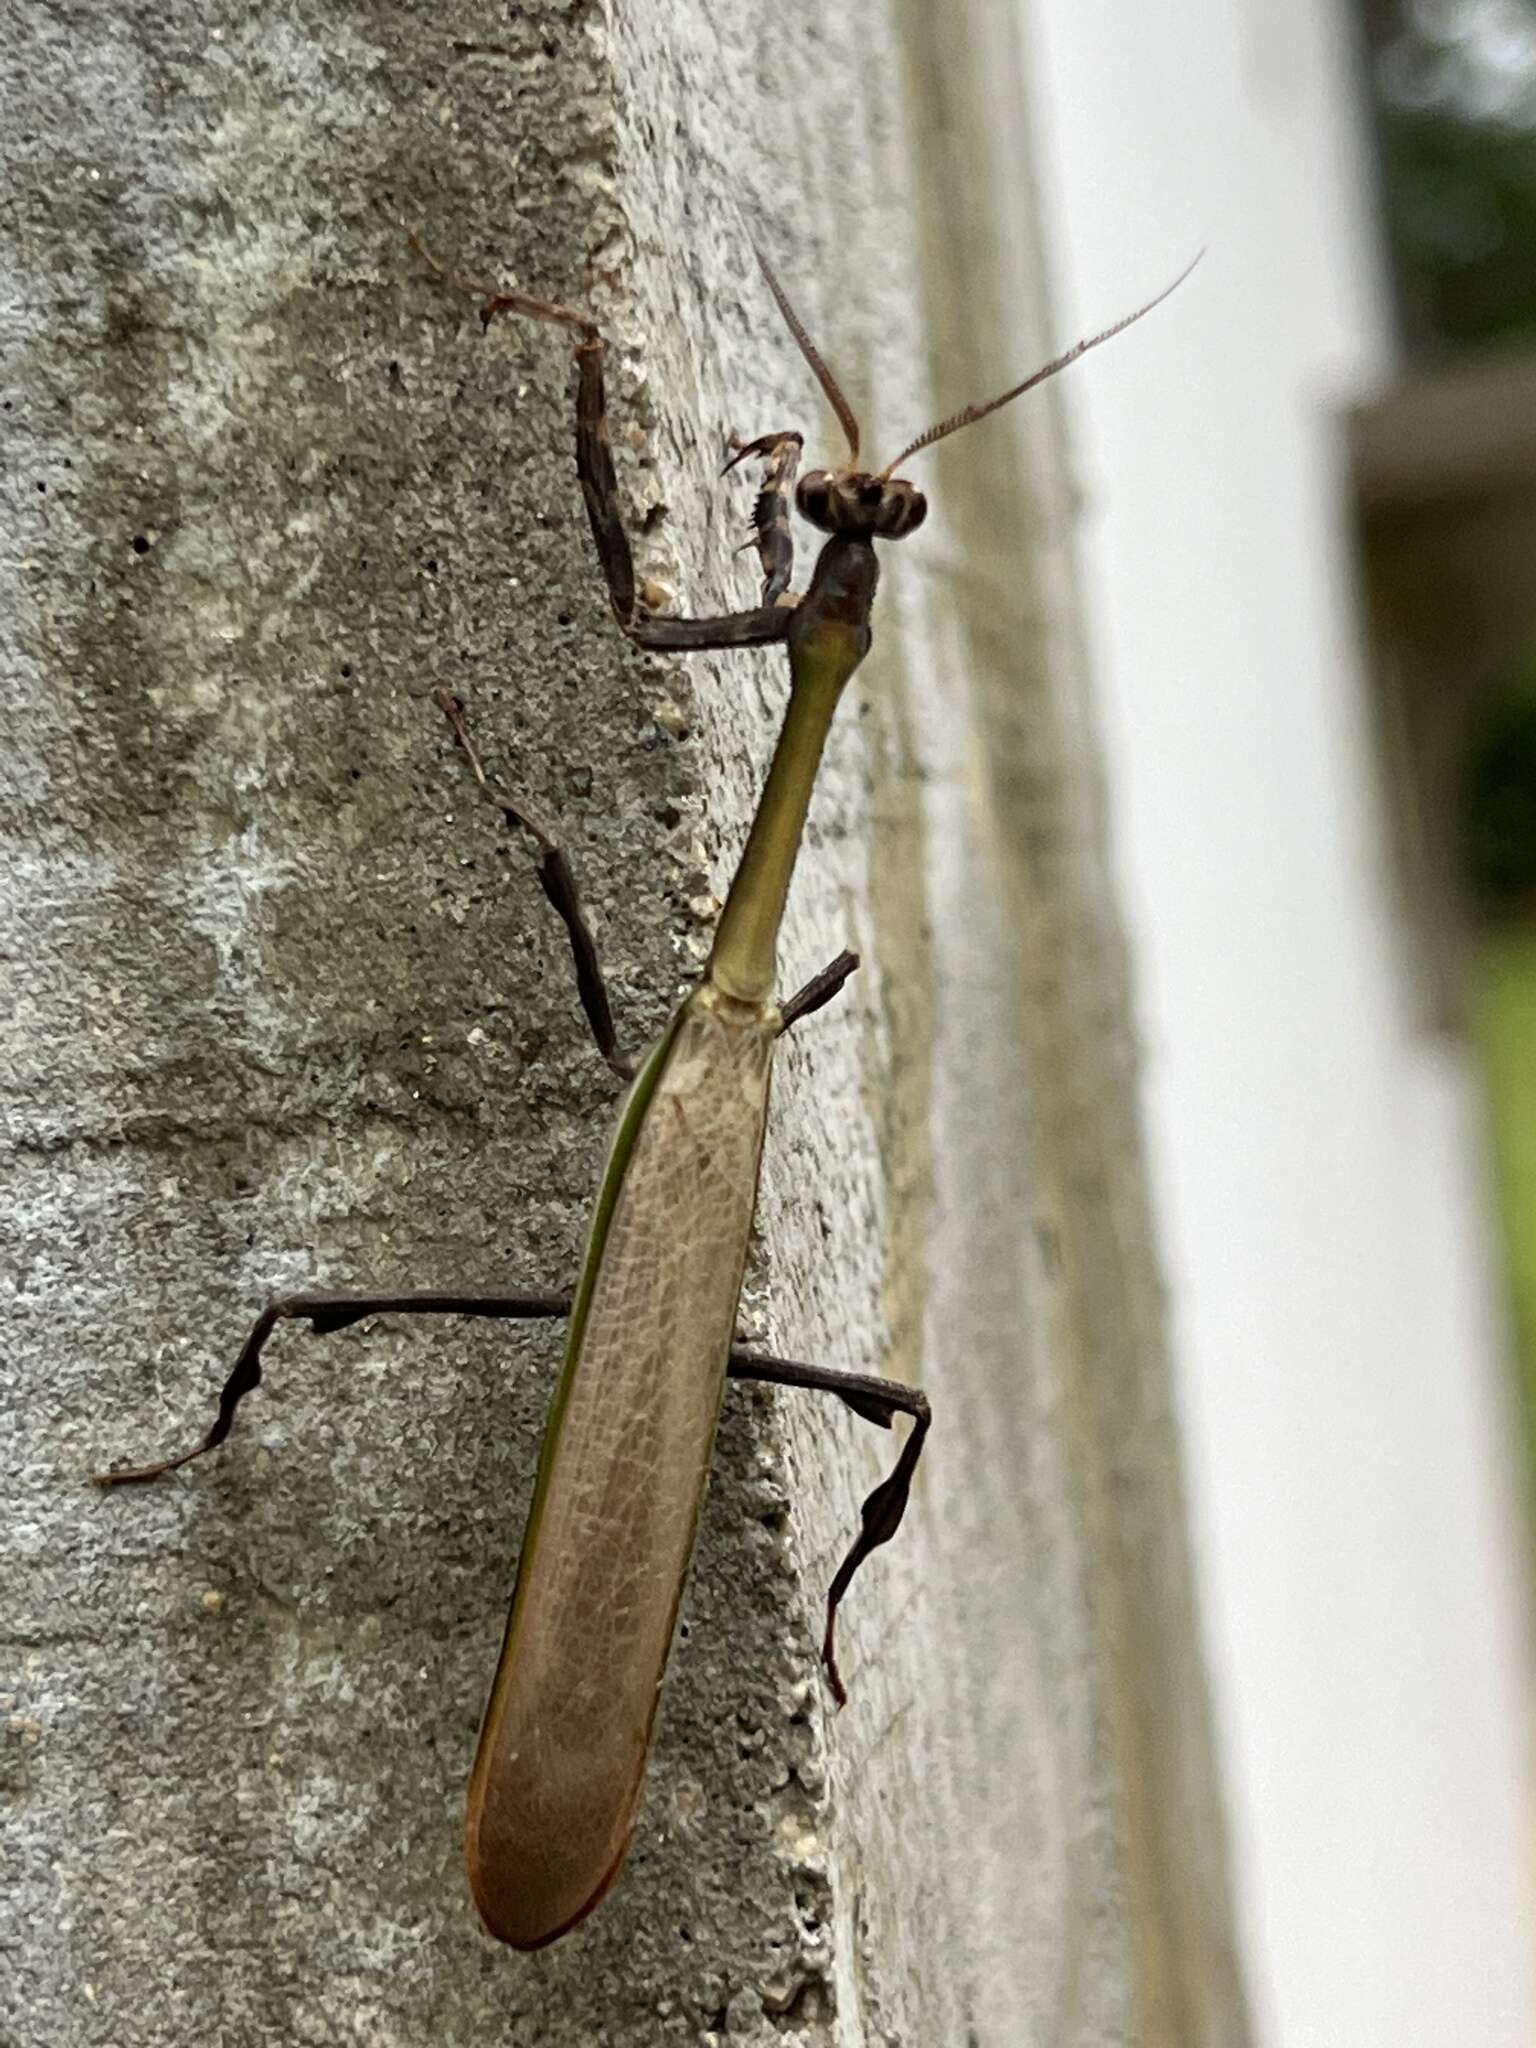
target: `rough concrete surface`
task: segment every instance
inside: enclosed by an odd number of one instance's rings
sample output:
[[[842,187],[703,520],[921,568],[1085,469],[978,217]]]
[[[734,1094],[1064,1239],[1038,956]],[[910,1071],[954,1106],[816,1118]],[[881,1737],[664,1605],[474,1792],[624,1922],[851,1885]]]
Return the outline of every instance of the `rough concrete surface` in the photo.
[[[615,1090],[580,1029],[562,945],[520,850],[469,792],[428,690],[459,688],[492,760],[563,835],[634,1044],[698,964],[783,700],[778,655],[647,659],[612,630],[572,475],[568,347],[553,329],[480,323],[405,250],[402,218],[465,269],[589,304],[607,325],[618,458],[643,572],[695,612],[749,600],[745,482],[716,476],[727,432],[826,421],[752,268],[744,221],[763,234],[884,451],[1042,341],[966,290],[988,255],[1028,283],[1031,257],[988,252],[973,130],[1017,114],[983,41],[933,49],[922,9],[714,0],[77,5],[8,2],[4,170],[4,1137],[0,1709],[9,1809],[0,1862],[0,2041],[6,2048],[719,2042],[934,2048],[1242,2040],[1138,1152],[1125,996],[1103,894],[1091,733],[1070,651],[1071,587],[1040,552],[1031,491],[1005,484],[1006,549],[966,497],[967,478],[1060,467],[1039,427],[946,466],[931,528],[887,561],[876,647],[834,737],[784,940],[789,984],[850,942],[867,962],[846,998],[789,1042],[778,1079],[747,1315],[778,1350],[925,1379],[940,1416],[921,1498],[846,1610],[851,1705],[833,1717],[814,1663],[821,1590],[890,1443],[823,1402],[733,1390],[662,1710],[642,1823],[621,1885],[581,1933],[529,1959],[484,1938],[462,1882],[460,1810],[558,1350],[558,1334],[384,1322],[323,1341],[288,1331],[226,1450],[151,1490],[98,1495],[86,1473],[189,1441],[255,1308],[295,1285],[561,1285],[573,1275]],[[1104,1352],[1119,1405],[1112,1427],[1081,1386]],[[962,361],[923,306],[976,312]]]

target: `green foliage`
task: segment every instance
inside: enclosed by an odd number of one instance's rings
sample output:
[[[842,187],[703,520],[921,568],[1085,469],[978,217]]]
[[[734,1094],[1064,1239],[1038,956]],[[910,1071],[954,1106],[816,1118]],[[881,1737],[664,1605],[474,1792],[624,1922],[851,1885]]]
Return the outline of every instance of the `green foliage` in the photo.
[[[1476,121],[1443,111],[1385,107],[1378,120],[1387,230],[1410,327],[1421,338],[1457,345],[1528,340],[1536,335],[1536,140],[1526,129]]]
[[[1465,870],[1478,905],[1487,917],[1500,920],[1530,912],[1536,904],[1536,688],[1509,698],[1487,721],[1470,761],[1463,810]]]
[[[1366,0],[1375,42],[1374,85],[1383,208],[1408,341],[1417,350],[1513,343],[1536,337],[1536,5],[1530,0],[1405,0],[1398,6]]]
[[[1518,925],[1486,933],[1475,962],[1472,982],[1474,1031],[1485,1079],[1500,1228],[1504,1246],[1531,1473],[1536,1480],[1536,930]]]

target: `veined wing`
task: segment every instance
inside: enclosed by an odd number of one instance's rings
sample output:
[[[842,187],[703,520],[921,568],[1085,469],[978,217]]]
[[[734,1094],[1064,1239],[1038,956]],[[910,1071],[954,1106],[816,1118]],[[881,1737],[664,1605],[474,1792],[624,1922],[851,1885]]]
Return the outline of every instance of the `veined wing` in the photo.
[[[636,1081],[609,1158],[569,1333],[566,1360],[544,1444],[508,1627],[470,1786],[467,1855],[475,1902],[492,1933],[519,1947],[540,1947],[586,1916],[617,1875],[633,1826],[658,1694],[707,1476],[749,1239],[778,1017],[771,1009],[726,1002],[706,986],[689,999]]]

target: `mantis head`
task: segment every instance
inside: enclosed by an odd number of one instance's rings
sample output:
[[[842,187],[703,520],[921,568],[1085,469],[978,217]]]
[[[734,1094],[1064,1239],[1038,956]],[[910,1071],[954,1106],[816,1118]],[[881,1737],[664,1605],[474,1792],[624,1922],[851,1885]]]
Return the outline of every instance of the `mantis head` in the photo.
[[[817,470],[808,472],[797,485],[796,506],[806,520],[822,532],[874,539],[903,538],[922,524],[927,514],[927,499],[911,481],[848,470],[837,471]]]

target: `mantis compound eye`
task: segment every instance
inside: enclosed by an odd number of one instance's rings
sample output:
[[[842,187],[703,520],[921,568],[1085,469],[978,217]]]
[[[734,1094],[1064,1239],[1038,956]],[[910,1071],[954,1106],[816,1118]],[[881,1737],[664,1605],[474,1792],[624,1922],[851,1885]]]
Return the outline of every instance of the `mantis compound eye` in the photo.
[[[881,484],[877,523],[874,529],[882,538],[901,538],[916,530],[925,520],[928,510],[926,496],[914,485],[903,478],[885,480]]]
[[[834,486],[838,480],[829,471],[817,470],[807,473],[799,482],[796,492],[797,509],[808,522],[821,531],[832,534],[840,528],[833,509]]]

